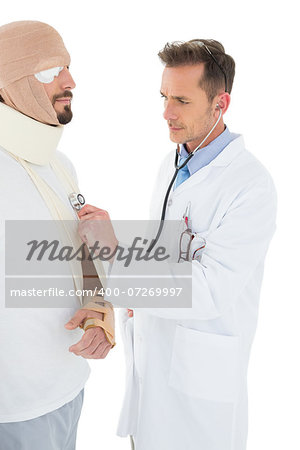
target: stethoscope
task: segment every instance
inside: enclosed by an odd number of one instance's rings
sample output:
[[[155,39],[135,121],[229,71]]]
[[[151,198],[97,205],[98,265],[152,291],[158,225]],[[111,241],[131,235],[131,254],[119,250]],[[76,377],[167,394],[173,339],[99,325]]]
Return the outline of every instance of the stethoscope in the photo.
[[[219,109],[219,115],[217,120],[209,132],[202,141],[196,148],[193,152],[191,152],[187,158],[183,163],[178,165],[179,160],[180,156],[180,147],[178,143],[175,155],[175,171],[170,183],[167,189],[164,200],[163,205],[159,228],[157,232],[156,236],[152,241],[147,251],[148,253],[152,251],[153,248],[157,242],[162,232],[163,227],[164,223],[168,200],[171,189],[174,183],[177,176],[179,170],[186,166],[187,164],[208,138],[214,130],[218,124],[221,119],[222,115],[222,110],[218,103],[215,107]]]
[[[85,199],[83,195],[82,194],[73,192],[68,196],[70,203],[72,207],[75,211],[79,211],[83,206],[85,203]]]

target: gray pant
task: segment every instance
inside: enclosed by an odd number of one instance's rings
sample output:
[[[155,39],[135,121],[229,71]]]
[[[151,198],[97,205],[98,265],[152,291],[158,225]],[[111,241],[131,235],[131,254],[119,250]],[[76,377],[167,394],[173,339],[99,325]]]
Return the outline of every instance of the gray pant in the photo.
[[[49,413],[33,419],[19,422],[4,423],[0,423],[0,450],[75,450],[76,442],[77,427],[83,402],[84,390],[82,390],[77,397],[70,402],[55,410]]]

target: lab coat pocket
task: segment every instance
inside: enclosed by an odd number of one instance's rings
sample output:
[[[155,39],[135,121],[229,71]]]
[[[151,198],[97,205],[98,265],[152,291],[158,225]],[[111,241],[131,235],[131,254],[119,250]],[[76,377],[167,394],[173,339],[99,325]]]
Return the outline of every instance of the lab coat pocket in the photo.
[[[221,402],[235,402],[238,394],[240,381],[240,338],[237,336],[231,336],[208,333],[192,329],[177,325],[174,341],[169,380],[169,385],[174,388],[188,395],[199,398]]]

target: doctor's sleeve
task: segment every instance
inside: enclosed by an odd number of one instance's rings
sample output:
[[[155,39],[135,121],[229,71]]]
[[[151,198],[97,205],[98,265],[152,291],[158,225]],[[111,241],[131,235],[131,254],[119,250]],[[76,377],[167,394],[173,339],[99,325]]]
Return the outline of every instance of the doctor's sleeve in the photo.
[[[182,264],[192,264],[192,308],[146,308],[142,311],[164,318],[183,320],[187,319],[210,320],[222,316],[238,299],[243,290],[254,273],[258,265],[263,262],[270,242],[276,228],[276,209],[277,201],[276,192],[271,177],[266,177],[258,183],[244,188],[234,199],[216,228],[211,230],[206,236],[206,246],[200,262],[196,260]]]

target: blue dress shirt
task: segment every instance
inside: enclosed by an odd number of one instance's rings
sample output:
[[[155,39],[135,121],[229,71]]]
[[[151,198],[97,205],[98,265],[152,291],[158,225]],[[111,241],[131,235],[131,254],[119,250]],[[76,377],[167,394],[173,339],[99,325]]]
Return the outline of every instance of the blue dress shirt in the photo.
[[[230,132],[227,126],[226,126],[225,130],[218,136],[206,146],[198,150],[195,154],[187,164],[182,170],[187,168],[189,173],[185,171],[187,175],[181,176],[179,170],[178,177],[178,183],[176,177],[174,189],[186,179],[200,169],[209,164],[212,160],[218,156],[221,152],[228,144],[239,136],[239,135]],[[189,153],[186,149],[185,144],[181,144],[180,149],[180,160],[184,161],[188,157]]]

